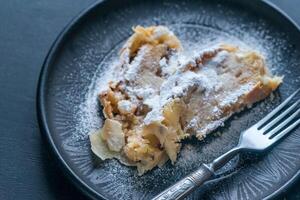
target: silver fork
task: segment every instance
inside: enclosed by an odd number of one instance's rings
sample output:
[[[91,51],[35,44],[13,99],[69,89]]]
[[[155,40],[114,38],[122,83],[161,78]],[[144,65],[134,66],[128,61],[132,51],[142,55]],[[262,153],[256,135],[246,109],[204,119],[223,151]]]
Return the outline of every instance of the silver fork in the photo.
[[[207,164],[202,164],[199,169],[195,171],[170,187],[152,199],[155,200],[174,200],[181,199],[188,195],[196,188],[202,185],[214,176],[215,171],[219,169],[223,166],[236,155],[241,152],[246,151],[252,151],[263,152],[278,141],[284,136],[297,126],[300,122],[299,114],[300,112],[300,108],[296,108],[300,101],[299,98],[297,101],[287,108],[284,108],[300,90],[300,88],[282,103],[270,113],[262,119],[257,123],[245,131],[241,133],[238,145],[224,154],[217,158],[211,163]],[[280,114],[277,117],[272,119],[276,114]],[[296,119],[293,123],[290,122]]]

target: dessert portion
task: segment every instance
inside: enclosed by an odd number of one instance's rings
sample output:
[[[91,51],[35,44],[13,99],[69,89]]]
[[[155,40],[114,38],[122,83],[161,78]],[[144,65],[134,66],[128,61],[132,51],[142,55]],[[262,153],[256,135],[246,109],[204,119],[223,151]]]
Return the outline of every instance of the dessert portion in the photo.
[[[220,126],[233,114],[263,99],[276,89],[282,81],[281,77],[273,76],[269,71],[262,56],[254,51],[244,50],[229,44],[219,44],[190,56],[183,56],[183,50],[179,40],[168,28],[161,26],[156,26],[144,28],[139,26],[134,29],[134,34],[130,37],[121,50],[117,77],[107,85],[107,89],[99,94],[99,99],[103,108],[103,112],[106,119],[102,128],[98,131],[90,135],[92,150],[96,155],[102,159],[118,158],[125,165],[136,166],[140,175],[157,166],[161,166],[169,159],[174,163],[180,150],[182,140],[188,137],[196,136],[200,140]]]

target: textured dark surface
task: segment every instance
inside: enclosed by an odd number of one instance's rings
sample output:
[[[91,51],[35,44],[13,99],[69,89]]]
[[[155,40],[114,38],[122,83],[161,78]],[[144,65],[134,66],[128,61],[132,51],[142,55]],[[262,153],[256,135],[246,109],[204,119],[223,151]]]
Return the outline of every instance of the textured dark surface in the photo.
[[[83,0],[69,1],[65,0],[47,1],[19,1],[12,0],[1,2],[0,11],[0,67],[1,71],[0,76],[0,88],[2,96],[0,103],[1,116],[0,123],[0,199],[85,199],[64,177],[42,141],[36,121],[35,102],[35,93],[38,76],[42,63],[47,52],[55,38],[69,20],[75,16],[78,12],[86,7],[94,1]],[[273,2],[275,2],[300,24],[300,17],[297,12],[299,7],[299,2],[295,0],[283,1],[278,0]],[[298,183],[286,192],[286,199],[294,199],[300,197],[298,189],[300,184],[298,180]]]

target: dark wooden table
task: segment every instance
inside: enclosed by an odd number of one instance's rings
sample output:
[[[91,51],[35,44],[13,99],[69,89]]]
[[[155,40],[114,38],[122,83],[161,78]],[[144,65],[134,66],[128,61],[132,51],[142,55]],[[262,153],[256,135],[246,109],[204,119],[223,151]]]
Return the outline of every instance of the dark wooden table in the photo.
[[[39,130],[36,118],[35,103],[36,88],[39,74],[43,61],[53,41],[65,25],[82,10],[94,2],[95,0],[10,0],[6,1],[2,0],[0,4],[0,108],[1,115],[0,120],[0,200],[13,200],[17,199],[28,200],[42,199],[40,200],[71,199],[86,199],[64,176],[55,163],[53,157],[49,154],[45,143],[42,139]],[[300,0],[273,0],[273,2],[281,8],[300,25]],[[300,179],[296,184],[286,191],[280,199],[300,199]]]

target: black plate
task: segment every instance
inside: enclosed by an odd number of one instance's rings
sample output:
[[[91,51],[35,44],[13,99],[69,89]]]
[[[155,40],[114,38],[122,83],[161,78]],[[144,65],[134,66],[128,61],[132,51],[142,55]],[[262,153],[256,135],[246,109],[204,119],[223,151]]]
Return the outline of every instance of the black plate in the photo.
[[[112,0],[97,3],[88,9],[70,23],[62,32],[53,45],[45,61],[40,78],[38,92],[38,115],[41,129],[66,173],[77,186],[89,196],[96,199],[100,197],[108,199],[149,199],[193,170],[203,162],[208,162],[232,147],[237,143],[240,131],[250,126],[271,110],[300,85],[300,31],[290,19],[273,6],[261,1],[198,1],[194,0],[162,1],[120,1]],[[118,50],[124,41],[131,33],[131,27],[137,25],[154,25],[157,24],[168,25],[184,42],[186,48],[194,44],[201,46],[219,41],[235,42],[248,45],[262,52],[266,57],[268,64],[273,72],[285,76],[284,83],[273,97],[257,104],[251,109],[241,113],[227,122],[224,128],[220,129],[222,135],[217,137],[212,135],[203,143],[195,140],[187,141],[180,154],[179,159],[174,167],[169,162],[161,169],[157,168],[141,177],[137,176],[135,169],[121,165],[116,160],[100,161],[93,156],[87,136],[88,132],[100,126],[101,116],[95,95],[97,87],[102,83],[101,74],[110,68],[110,61],[116,58]],[[261,157],[251,160],[242,158],[236,163],[232,163],[233,170],[190,196],[189,199],[196,199],[200,196],[205,199],[259,199],[276,196],[296,179],[300,172],[300,134],[298,128],[267,154]]]

